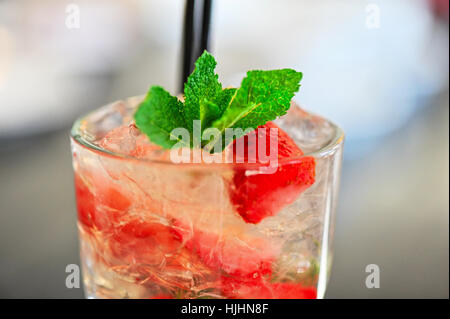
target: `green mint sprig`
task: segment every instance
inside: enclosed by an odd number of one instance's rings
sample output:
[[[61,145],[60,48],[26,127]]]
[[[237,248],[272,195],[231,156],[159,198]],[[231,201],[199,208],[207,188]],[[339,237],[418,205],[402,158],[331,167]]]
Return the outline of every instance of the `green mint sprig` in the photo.
[[[224,140],[226,128],[239,129],[234,131],[233,139],[239,138],[246,133],[248,128],[256,128],[285,114],[290,106],[290,102],[294,95],[298,91],[302,77],[302,73],[291,69],[285,69],[265,71],[248,71],[239,88],[222,88],[222,84],[218,80],[218,76],[214,71],[217,63],[212,55],[205,51],[196,62],[194,71],[188,78],[184,88],[184,103],[159,86],[152,86],[143,102],[139,106],[134,116],[136,125],[154,143],[166,148],[171,148],[176,144],[180,146],[193,147],[194,120],[199,120],[201,125],[201,133],[210,128],[214,128],[216,133],[207,141],[202,141],[201,146],[208,145],[208,150],[215,150],[215,143],[222,143],[220,149],[226,147],[233,140]],[[171,131],[177,128],[185,128],[189,133],[191,138],[189,144]]]

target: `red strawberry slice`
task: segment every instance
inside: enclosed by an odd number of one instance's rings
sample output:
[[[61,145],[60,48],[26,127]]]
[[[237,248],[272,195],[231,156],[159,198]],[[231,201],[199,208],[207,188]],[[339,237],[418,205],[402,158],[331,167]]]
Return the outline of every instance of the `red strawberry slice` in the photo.
[[[191,237],[182,227],[173,228],[185,241],[185,247],[190,251],[196,254],[204,264],[214,270],[236,276],[259,276],[271,273],[271,264],[277,253],[277,248],[266,241],[262,238],[233,234],[232,232],[219,234],[202,230],[196,229]]]
[[[167,255],[174,252],[181,247],[181,239],[177,233],[173,231],[171,227],[164,225],[159,220],[142,220],[138,218],[133,218],[118,225],[114,230],[114,234],[110,239],[110,247],[115,257],[128,264],[137,263],[143,263],[151,265],[157,265],[164,261]]]
[[[158,294],[160,295],[156,295],[149,298],[147,299],[174,299],[173,296],[166,294]]]
[[[78,212],[78,219],[85,227],[90,228],[94,227],[98,230],[105,231],[112,228],[118,221],[121,215],[123,215],[131,204],[130,200],[120,191],[116,187],[109,184],[105,179],[98,176],[94,178],[83,171],[83,176],[90,179],[89,180],[92,184],[91,189],[87,186],[86,182],[79,174],[75,173],[75,187]]]
[[[275,283],[270,286],[272,291],[274,298],[279,299],[317,299],[317,291],[315,287],[304,287],[298,283]]]
[[[80,223],[89,228],[93,227],[93,217],[95,213],[95,206],[94,197],[92,193],[91,193],[86,185],[80,177],[75,173],[74,183],[75,181],[76,204],[77,202],[78,219]]]
[[[313,157],[300,157],[303,153],[289,136],[282,130],[273,123],[269,122],[259,128],[255,139],[250,139],[246,136],[242,137],[244,140],[244,154],[234,154],[234,159],[246,162],[250,159],[258,154],[258,140],[262,138],[266,138],[266,146],[272,148],[273,155],[274,135],[270,133],[270,129],[274,128],[278,130],[278,168],[274,174],[263,174],[259,173],[249,174],[247,170],[236,165],[234,176],[231,184],[229,188],[230,198],[237,211],[247,223],[258,223],[264,218],[275,215],[285,206],[290,204],[306,189],[314,183],[315,179],[315,161]],[[283,163],[283,160],[298,157],[294,161],[287,163]],[[233,144],[233,149],[236,150],[237,140]]]
[[[253,278],[249,277],[245,278],[237,278],[222,276],[220,282],[220,287],[222,292],[226,297],[234,299],[317,299],[316,287],[305,287],[298,283],[284,282],[286,283],[271,283],[263,277],[259,277]]]

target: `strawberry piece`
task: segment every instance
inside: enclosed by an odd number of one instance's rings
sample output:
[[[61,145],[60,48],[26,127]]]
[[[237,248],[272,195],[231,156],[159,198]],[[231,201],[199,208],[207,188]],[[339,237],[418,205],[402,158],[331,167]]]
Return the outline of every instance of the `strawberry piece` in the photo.
[[[283,283],[270,283],[263,277],[257,277],[237,278],[222,276],[220,280],[220,287],[224,295],[229,298],[236,299],[317,299],[316,287],[304,287],[300,284],[287,282]]]
[[[160,294],[149,298],[147,299],[174,299],[173,296],[166,294]]]
[[[78,219],[85,227],[90,228],[94,227],[98,230],[102,231],[111,230],[120,219],[121,215],[126,212],[131,204],[130,200],[121,192],[113,186],[109,185],[107,181],[99,177],[89,179],[93,184],[92,186],[95,196],[88,187],[83,179],[77,174],[75,174],[75,187],[78,212]],[[87,176],[85,172],[82,173]]]
[[[158,221],[154,220],[143,220],[136,218],[130,220],[114,229],[114,234],[110,240],[110,247],[115,257],[128,264],[135,263],[144,263],[152,265],[160,264],[168,254],[174,252],[181,247],[181,239],[177,233],[173,231],[171,227],[162,224]]]
[[[306,189],[314,183],[315,179],[315,161],[313,157],[301,157],[303,153],[289,136],[282,130],[269,121],[268,123],[260,127],[255,139],[250,139],[246,136],[242,137],[244,140],[244,154],[234,154],[235,161],[242,160],[246,162],[258,154],[258,140],[262,138],[266,138],[266,146],[272,148],[272,155],[274,144],[274,135],[270,133],[270,129],[274,128],[278,129],[278,169],[272,174],[247,174],[247,170],[238,166],[235,167],[232,182],[229,188],[230,198],[237,211],[247,223],[258,223],[265,218],[276,214],[285,206],[290,204]],[[295,157],[300,157],[293,162],[286,163],[282,163],[282,161]],[[237,140],[233,144],[233,149],[236,150]]]
[[[220,237],[218,234],[201,230],[194,230],[193,236],[189,238],[180,226],[173,229],[182,237],[186,240],[185,247],[190,251],[195,253],[205,265],[217,271],[222,271],[235,276],[258,276],[270,274],[271,270],[270,266],[276,254],[273,247],[261,238],[254,238],[241,236],[237,237],[232,234],[223,234]]]
[[[79,222],[88,228],[91,228],[93,225],[93,220],[92,216],[94,216],[95,212],[95,206],[94,197],[80,177],[75,173],[75,188],[76,198],[78,217]]]
[[[111,187],[107,187],[102,190],[100,196],[100,203],[112,209],[120,211],[124,211],[128,209],[128,208],[131,204],[130,200],[118,190],[115,188]]]
[[[271,287],[274,297],[278,299],[317,299],[317,291],[315,287],[304,287],[300,284],[296,283],[273,283]]]

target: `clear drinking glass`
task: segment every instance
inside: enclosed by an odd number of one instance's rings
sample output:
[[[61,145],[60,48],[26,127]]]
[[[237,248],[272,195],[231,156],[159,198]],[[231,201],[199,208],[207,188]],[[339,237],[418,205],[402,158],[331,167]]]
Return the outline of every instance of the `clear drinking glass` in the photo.
[[[230,186],[236,174],[250,175],[258,174],[254,164],[174,164],[159,149],[141,148],[139,132],[130,124],[135,109],[143,97],[136,97],[107,105],[79,119],[74,125],[71,132],[81,256],[85,293],[88,298],[312,298],[323,298],[331,263],[331,250],[344,135],[341,129],[323,118],[308,113],[293,104],[287,115],[275,121],[295,142],[303,151],[304,155],[280,162],[278,166],[288,168],[306,162],[315,162],[315,181],[298,196],[287,201],[277,213],[255,224],[246,222],[237,213],[230,199]],[[283,189],[273,197],[274,203],[283,197],[287,190]],[[270,186],[272,177],[266,174],[262,181]],[[116,133],[109,133],[121,127]]]

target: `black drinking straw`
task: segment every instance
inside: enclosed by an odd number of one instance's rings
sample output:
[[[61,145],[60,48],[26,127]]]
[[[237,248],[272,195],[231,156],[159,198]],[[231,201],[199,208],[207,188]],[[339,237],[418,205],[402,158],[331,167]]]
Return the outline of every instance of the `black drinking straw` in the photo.
[[[203,6],[203,14],[201,36],[200,43],[200,47],[198,51],[198,57],[202,54],[204,50],[208,50],[209,44],[209,33],[211,18],[212,4],[212,0],[205,0]]]
[[[180,84],[180,92],[183,92],[185,81],[186,83],[187,78],[194,69],[194,63],[204,50],[208,50],[209,42],[209,33],[211,17],[212,0],[187,0],[186,3],[184,20],[182,49],[183,53],[182,68]]]

